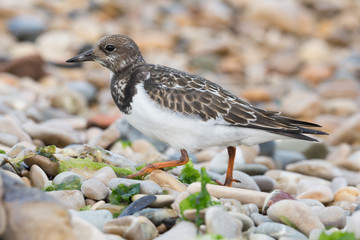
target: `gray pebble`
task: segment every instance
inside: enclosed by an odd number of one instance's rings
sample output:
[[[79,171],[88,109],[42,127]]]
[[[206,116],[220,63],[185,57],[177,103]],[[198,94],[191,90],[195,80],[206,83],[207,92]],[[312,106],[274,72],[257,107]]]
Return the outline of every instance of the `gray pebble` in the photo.
[[[254,225],[259,225],[266,222],[273,222],[268,216],[260,214],[255,212],[256,213],[252,213],[250,216],[254,222],[256,224]]]
[[[251,228],[255,226],[255,225],[252,219],[246,215],[241,213],[235,212],[228,212],[229,215],[236,219],[240,220],[242,222],[243,228],[242,226],[242,231],[246,231]]]
[[[278,169],[285,169],[286,165],[293,163],[295,163],[305,159],[305,156],[302,154],[298,152],[285,150],[276,150],[274,156],[275,163]]]
[[[339,229],[345,228],[344,227],[346,223],[346,217],[345,212],[341,207],[335,206],[330,206],[323,209],[317,214],[320,220],[327,228],[331,227],[335,227]]]
[[[242,232],[242,222],[235,219],[230,216],[229,214],[219,207],[211,207],[207,209],[205,217],[206,228],[208,233],[221,235],[226,238],[238,238],[241,236]]]
[[[251,163],[252,164],[248,163],[249,164],[242,164],[237,167],[236,170],[243,172],[251,176],[258,175],[263,175],[268,169],[267,167],[261,164]]]
[[[253,179],[256,183],[260,189],[260,191],[265,192],[270,192],[274,190],[276,183],[277,182],[273,179],[267,176],[261,175],[257,175],[259,176],[252,176]]]
[[[234,187],[252,190],[259,191],[261,191],[260,190],[258,186],[254,180],[247,174],[239,171],[233,171],[233,178],[241,182],[234,182],[232,183],[232,187]],[[224,183],[226,176],[226,174],[224,174],[219,180],[219,182]]]
[[[257,227],[255,232],[258,233],[268,235],[277,239],[279,238],[288,237],[292,237],[295,239],[302,239],[307,240],[307,238],[305,235],[293,228],[283,224],[272,222],[266,222],[261,224]]]
[[[8,30],[20,41],[34,41],[45,29],[46,28],[44,20],[40,18],[32,16],[19,16],[12,18],[9,22],[7,26]]]

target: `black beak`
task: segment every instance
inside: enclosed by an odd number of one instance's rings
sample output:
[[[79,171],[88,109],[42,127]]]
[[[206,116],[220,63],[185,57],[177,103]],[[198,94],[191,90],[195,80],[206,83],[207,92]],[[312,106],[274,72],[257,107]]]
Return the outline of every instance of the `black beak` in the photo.
[[[67,60],[65,61],[68,62],[79,62],[90,61],[94,61],[94,57],[93,50],[91,49],[78,55],[74,57]]]

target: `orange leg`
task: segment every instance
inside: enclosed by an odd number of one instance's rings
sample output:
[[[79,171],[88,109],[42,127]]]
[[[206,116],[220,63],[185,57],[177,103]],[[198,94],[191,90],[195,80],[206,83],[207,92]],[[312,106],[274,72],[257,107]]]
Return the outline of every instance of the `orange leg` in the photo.
[[[137,176],[142,176],[146,174],[150,173],[154,170],[163,168],[168,167],[180,166],[186,164],[189,160],[188,154],[187,154],[186,150],[182,149],[181,150],[181,156],[179,160],[168,161],[159,163],[154,163],[146,165],[146,166],[136,173],[126,176],[128,178],[133,178]]]
[[[231,146],[227,148],[229,157],[228,166],[227,170],[226,177],[224,184],[224,186],[228,186],[230,187],[232,186],[232,182],[237,180],[234,180],[233,177],[233,169],[235,156],[236,152],[236,148]]]

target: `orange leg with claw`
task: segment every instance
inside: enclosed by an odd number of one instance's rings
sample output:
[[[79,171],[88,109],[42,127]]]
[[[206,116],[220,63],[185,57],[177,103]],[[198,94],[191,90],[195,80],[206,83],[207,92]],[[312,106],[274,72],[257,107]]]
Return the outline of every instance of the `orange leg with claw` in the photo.
[[[136,173],[132,174],[127,176],[127,178],[133,178],[138,176],[142,176],[151,172],[157,169],[160,169],[168,167],[180,166],[186,164],[189,160],[189,158],[186,150],[182,149],[181,150],[181,156],[179,160],[176,160],[158,163],[154,163],[146,165],[146,166]]]
[[[235,156],[236,152],[236,148],[231,146],[227,148],[229,157],[228,165],[225,182],[224,181],[224,186],[228,186],[231,187],[233,181],[238,181],[233,179],[233,171]]]

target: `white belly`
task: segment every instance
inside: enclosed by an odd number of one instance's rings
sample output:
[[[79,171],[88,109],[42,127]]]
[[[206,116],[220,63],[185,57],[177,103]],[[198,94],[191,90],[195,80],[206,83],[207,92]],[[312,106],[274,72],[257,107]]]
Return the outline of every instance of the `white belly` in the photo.
[[[189,151],[214,146],[236,146],[241,144],[250,145],[281,138],[286,138],[279,135],[269,133],[265,131],[239,127],[234,127],[221,125],[217,125],[215,120],[205,122],[198,118],[186,116],[182,114],[168,110],[165,111],[155,102],[150,99],[141,85],[137,85],[137,94],[133,97],[132,108],[129,114],[123,114],[128,122],[144,134],[148,136],[166,143],[177,149],[185,149]]]

